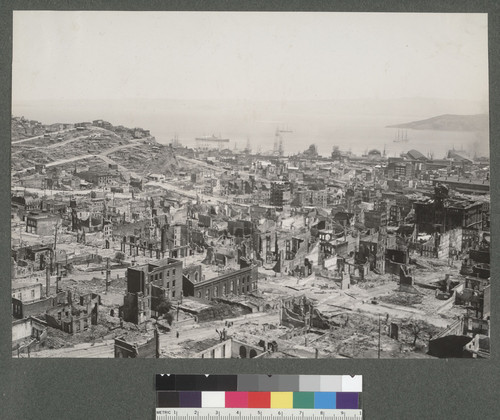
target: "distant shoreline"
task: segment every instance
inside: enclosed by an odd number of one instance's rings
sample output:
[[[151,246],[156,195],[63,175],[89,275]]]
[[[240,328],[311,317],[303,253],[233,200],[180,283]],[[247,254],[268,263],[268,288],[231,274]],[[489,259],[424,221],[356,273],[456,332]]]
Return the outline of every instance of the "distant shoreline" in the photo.
[[[489,128],[489,114],[462,115],[450,114],[446,114],[427,119],[392,125],[386,126],[386,128],[396,128],[418,130],[449,131],[487,132]]]

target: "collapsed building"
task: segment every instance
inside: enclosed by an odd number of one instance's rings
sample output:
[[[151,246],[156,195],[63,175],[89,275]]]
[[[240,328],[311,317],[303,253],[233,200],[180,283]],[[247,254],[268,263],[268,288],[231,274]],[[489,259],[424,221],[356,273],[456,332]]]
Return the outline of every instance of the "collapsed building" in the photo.
[[[293,328],[298,328],[308,331],[313,328],[320,329],[327,329],[330,327],[328,322],[314,306],[311,300],[304,296],[282,299],[280,305],[280,324]]]
[[[67,303],[48,309],[44,317],[46,324],[51,327],[58,329],[69,334],[79,333],[89,329],[91,325],[98,325],[99,315],[100,296],[96,294],[92,293],[81,295],[78,303],[74,303],[69,292],[68,293]]]
[[[117,337],[114,341],[114,358],[159,358],[160,354],[159,334],[157,329],[153,329],[154,334],[153,337],[146,336],[134,337]]]

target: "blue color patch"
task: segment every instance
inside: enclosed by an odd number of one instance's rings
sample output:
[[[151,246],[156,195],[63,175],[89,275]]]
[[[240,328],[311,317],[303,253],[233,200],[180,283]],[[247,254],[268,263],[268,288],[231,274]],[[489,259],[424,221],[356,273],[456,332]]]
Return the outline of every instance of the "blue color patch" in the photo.
[[[317,409],[335,409],[336,407],[336,393],[334,392],[315,392],[314,401],[314,408]]]

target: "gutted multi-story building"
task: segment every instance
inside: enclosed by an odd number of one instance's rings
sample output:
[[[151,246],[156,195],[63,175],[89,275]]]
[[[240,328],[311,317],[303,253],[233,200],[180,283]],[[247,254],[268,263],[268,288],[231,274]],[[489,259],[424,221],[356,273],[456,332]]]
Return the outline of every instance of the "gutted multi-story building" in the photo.
[[[291,192],[289,183],[281,182],[273,182],[271,185],[270,203],[272,206],[281,207],[290,203],[291,199]]]
[[[127,292],[132,293],[136,293],[140,292],[147,295],[147,287],[149,283],[165,289],[165,296],[170,299],[175,299],[180,298],[182,290],[182,261],[176,260],[171,258],[167,258],[153,263],[127,268]]]
[[[53,235],[55,231],[56,226],[60,221],[62,219],[58,216],[47,214],[31,214],[26,216],[26,232],[38,235],[46,236]]]
[[[197,281],[193,275],[191,278],[184,277],[183,282],[184,296],[191,296],[208,300],[223,297],[232,294],[237,295],[250,293],[257,290],[258,271],[256,266],[251,266],[225,273],[215,277],[209,278],[202,276]]]

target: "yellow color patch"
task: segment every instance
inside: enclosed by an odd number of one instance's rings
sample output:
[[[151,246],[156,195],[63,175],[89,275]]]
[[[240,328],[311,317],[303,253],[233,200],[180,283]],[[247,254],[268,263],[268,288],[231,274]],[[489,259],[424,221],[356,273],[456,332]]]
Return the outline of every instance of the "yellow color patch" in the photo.
[[[293,392],[271,392],[271,408],[282,408],[284,409],[289,408],[293,408]]]

